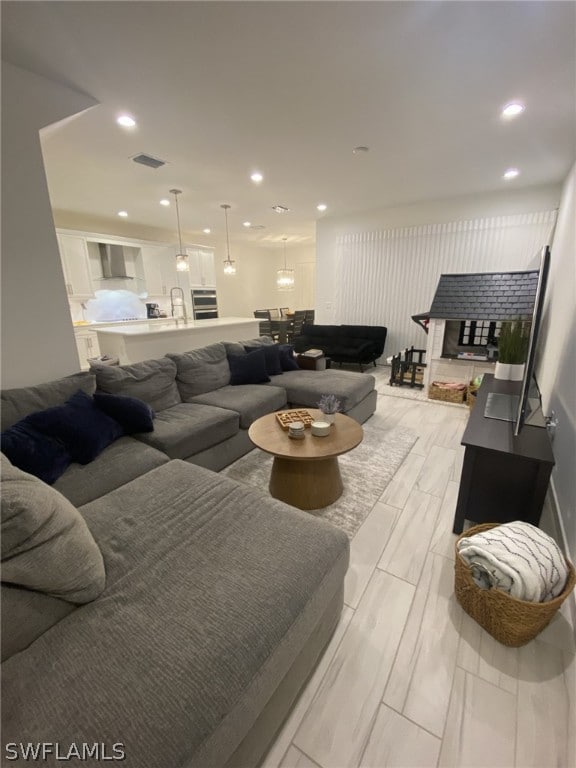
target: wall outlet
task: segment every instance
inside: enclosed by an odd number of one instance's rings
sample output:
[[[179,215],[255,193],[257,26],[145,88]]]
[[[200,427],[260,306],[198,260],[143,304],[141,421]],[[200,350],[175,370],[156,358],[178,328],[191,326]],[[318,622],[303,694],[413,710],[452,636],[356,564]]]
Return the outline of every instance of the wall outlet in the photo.
[[[558,426],[558,421],[557,416],[554,410],[550,411],[550,415],[545,418],[546,426],[549,435],[551,440],[553,440],[555,435],[556,430]]]

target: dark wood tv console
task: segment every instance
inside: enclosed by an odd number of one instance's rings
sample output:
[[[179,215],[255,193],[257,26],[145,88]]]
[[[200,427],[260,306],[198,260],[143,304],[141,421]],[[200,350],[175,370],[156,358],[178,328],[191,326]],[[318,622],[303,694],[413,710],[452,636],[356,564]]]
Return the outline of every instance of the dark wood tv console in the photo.
[[[520,434],[515,438],[513,423],[485,418],[484,413],[488,393],[520,394],[520,383],[496,380],[492,374],[485,374],[461,442],[466,448],[454,521],[453,532],[457,534],[462,532],[465,518],[476,523],[492,522],[499,523],[522,520],[538,526],[554,461],[549,435],[546,429],[533,426],[524,426]]]

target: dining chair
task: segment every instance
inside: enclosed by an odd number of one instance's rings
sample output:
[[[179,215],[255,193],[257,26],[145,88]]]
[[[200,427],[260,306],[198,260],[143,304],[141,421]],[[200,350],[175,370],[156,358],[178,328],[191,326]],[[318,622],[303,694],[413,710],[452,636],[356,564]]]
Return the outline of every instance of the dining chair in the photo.
[[[289,312],[290,307],[281,307],[279,310],[282,318],[286,318]]]
[[[268,310],[270,314],[270,318],[273,319],[280,319],[281,315],[280,310],[277,308],[272,308]]]
[[[261,320],[259,324],[259,334],[260,336],[264,335],[272,337],[272,326],[271,321],[270,310],[254,310],[254,317]]]
[[[289,341],[295,337],[300,335],[302,331],[302,328],[305,322],[306,311],[302,310],[296,310],[294,314],[293,325],[291,331],[288,335]]]
[[[314,324],[315,313],[315,309],[308,309],[310,310],[305,310],[305,323],[308,324]]]

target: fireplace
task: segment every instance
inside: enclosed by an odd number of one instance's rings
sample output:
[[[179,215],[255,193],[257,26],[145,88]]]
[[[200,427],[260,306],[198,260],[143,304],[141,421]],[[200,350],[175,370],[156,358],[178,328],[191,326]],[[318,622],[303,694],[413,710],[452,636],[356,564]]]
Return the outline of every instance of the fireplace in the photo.
[[[529,320],[532,316],[538,282],[538,269],[520,272],[509,272],[441,275],[429,313],[428,334],[426,354],[427,368],[424,382],[427,387],[434,380],[467,382],[482,373],[493,372],[497,349],[497,339],[503,320]]]

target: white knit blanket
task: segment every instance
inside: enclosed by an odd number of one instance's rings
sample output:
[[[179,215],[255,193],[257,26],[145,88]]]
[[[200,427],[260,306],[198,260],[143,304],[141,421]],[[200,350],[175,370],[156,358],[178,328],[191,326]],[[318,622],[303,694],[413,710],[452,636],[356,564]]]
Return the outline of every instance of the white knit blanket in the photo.
[[[561,594],[567,581],[568,571],[564,556],[554,540],[538,528],[526,522],[516,521],[461,539],[458,544],[458,552],[470,567],[476,584],[484,588],[497,588],[510,594],[517,599],[535,602],[543,602],[551,600]]]

